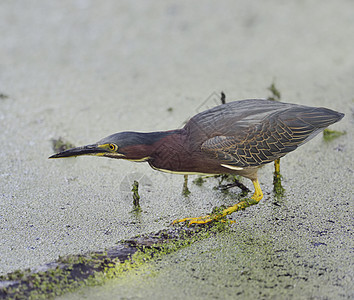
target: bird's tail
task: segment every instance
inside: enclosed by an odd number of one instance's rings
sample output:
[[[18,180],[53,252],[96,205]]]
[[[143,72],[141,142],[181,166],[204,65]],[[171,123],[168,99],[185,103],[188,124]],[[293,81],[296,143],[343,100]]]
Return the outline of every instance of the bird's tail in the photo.
[[[319,107],[321,108],[314,108],[313,110],[302,113],[299,117],[305,122],[317,128],[323,128],[328,127],[328,126],[341,120],[344,116],[344,114],[339,112],[335,111],[325,108]]]
[[[325,108],[321,108],[297,107],[295,108],[291,108],[291,113],[283,113],[280,118],[292,132],[292,143],[296,142],[297,146],[299,146],[305,143],[313,138],[325,128],[332,124],[337,122],[343,118],[345,114],[338,112]]]

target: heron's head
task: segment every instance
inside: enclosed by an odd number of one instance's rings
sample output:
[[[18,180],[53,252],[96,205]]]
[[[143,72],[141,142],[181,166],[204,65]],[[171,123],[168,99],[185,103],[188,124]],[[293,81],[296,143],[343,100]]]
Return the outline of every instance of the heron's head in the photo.
[[[105,138],[94,144],[73,148],[60,152],[49,157],[50,158],[61,158],[88,155],[108,157],[112,158],[133,160],[140,161],[149,160],[149,154],[153,149],[153,144],[157,141],[162,138],[161,133],[149,133],[127,132],[122,132],[120,133],[113,134]]]

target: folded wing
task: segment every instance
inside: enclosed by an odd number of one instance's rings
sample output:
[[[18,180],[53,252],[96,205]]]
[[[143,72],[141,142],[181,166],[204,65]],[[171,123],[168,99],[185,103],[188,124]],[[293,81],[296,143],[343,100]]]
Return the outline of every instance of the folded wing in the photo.
[[[234,133],[230,134],[232,128],[228,127],[226,135],[221,134],[213,137],[205,141],[201,146],[201,150],[207,153],[211,156],[217,159],[223,164],[242,168],[247,167],[253,167],[265,164],[275,160],[294,150],[299,146],[311,139],[326,127],[336,122],[343,117],[343,114],[324,108],[314,108],[302,106],[295,106],[272,113],[256,121],[251,116],[248,123],[247,118],[241,121],[242,125],[241,128],[236,122]]]

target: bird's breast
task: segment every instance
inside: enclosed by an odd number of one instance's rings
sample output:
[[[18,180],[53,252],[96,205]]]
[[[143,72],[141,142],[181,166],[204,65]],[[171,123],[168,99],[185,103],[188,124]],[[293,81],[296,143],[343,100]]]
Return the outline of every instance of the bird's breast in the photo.
[[[186,136],[186,135],[180,134],[182,135],[173,135],[166,137],[153,145],[155,149],[148,162],[152,168],[165,172],[181,174],[214,174],[225,173],[225,168],[222,167],[219,162],[214,159],[210,158],[208,154],[204,153],[201,149],[201,145],[192,141]]]

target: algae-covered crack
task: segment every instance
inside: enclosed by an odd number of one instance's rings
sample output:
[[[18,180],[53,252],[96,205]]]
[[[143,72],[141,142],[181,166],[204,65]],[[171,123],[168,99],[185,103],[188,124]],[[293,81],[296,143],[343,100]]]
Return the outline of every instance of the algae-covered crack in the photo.
[[[211,235],[229,228],[226,223],[215,222],[204,226],[176,227],[162,230],[158,232],[139,236],[123,241],[119,242],[117,246],[110,248],[105,251],[93,252],[82,255],[71,255],[60,258],[56,261],[42,266],[34,270],[16,271],[0,277],[0,299],[18,299],[51,298],[76,289],[81,286],[102,284],[105,280],[121,276],[127,271],[160,256],[173,252],[194,242],[205,238]]]

